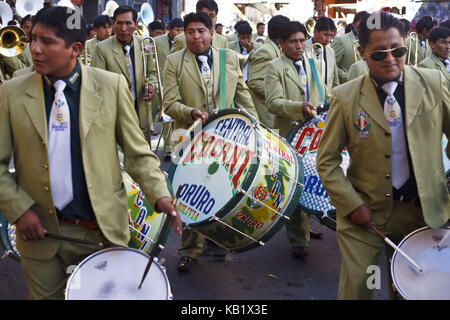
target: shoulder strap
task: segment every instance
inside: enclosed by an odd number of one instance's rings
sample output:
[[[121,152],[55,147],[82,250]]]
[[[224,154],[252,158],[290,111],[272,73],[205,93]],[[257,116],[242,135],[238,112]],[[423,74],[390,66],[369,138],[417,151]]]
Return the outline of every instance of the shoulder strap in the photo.
[[[224,109],[226,104],[226,49],[219,49],[220,67],[219,90],[220,88],[220,104],[219,109]]]
[[[315,64],[314,58],[308,58],[311,70],[312,71],[316,86],[317,86],[320,96],[322,102],[323,104],[327,103],[325,101],[324,95],[321,88],[319,79],[318,74],[316,69]]]

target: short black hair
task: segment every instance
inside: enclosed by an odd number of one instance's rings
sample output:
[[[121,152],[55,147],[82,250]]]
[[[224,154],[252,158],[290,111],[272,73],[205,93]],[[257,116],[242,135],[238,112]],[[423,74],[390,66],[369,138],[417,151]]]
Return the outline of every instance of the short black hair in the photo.
[[[219,27],[223,27],[223,24],[221,23],[216,23],[215,28]]]
[[[24,22],[30,21],[31,23],[31,15],[29,14],[27,15],[20,20],[20,25],[21,27],[26,23]]]
[[[362,20],[363,19],[368,17],[369,15],[370,17],[370,13],[366,11],[360,11],[358,12],[357,12],[353,20],[352,24],[355,25],[357,22]]]
[[[180,18],[175,18],[171,20],[168,25],[168,29],[181,28],[183,27],[183,20]]]
[[[404,28],[402,22],[397,18],[389,13],[383,11],[379,11],[373,14],[375,15],[379,15],[380,29],[376,28],[371,28],[368,24],[368,19],[372,16],[365,17],[359,25],[358,32],[359,43],[364,49],[369,42],[370,35],[373,31],[382,29],[380,30],[386,31],[392,28],[397,28],[401,36]]]
[[[334,22],[331,18],[323,16],[320,16],[316,21],[314,29],[320,32],[321,31],[338,31]]]
[[[286,24],[290,22],[290,19],[285,16],[281,15],[275,15],[269,20],[268,25],[268,35],[270,39],[274,39],[275,40],[281,38],[281,34],[284,33],[284,28]]]
[[[249,24],[240,24],[237,30],[238,35],[252,35],[253,30]]]
[[[165,30],[165,26],[162,22],[161,20],[155,20],[148,25],[149,30]]]
[[[196,5],[196,11],[200,13],[201,9],[206,8],[210,10],[215,11],[216,15],[218,12],[218,7],[217,3],[213,0],[199,0]]]
[[[403,34],[401,34],[405,37],[407,36],[409,31],[411,27],[411,24],[409,20],[403,18],[402,20],[401,18],[401,21],[403,25]]]
[[[445,27],[438,27],[436,28],[435,28],[430,32],[429,37],[428,39],[430,43],[435,43],[440,39],[447,39],[450,35],[450,29],[449,29]]]
[[[347,24],[345,27],[345,33],[349,33],[349,32],[353,31],[353,23],[349,23],[351,24]]]
[[[434,28],[437,24],[437,21],[430,16],[424,16],[418,20],[416,24],[416,31],[417,33],[421,33],[425,30],[429,31]]]
[[[95,28],[106,27],[107,25],[111,26],[112,25],[112,21],[110,17],[107,15],[99,15],[94,19],[93,26]]]
[[[194,13],[190,13],[184,17],[184,29],[186,30],[189,24],[193,22],[198,22],[202,23],[210,30],[212,30],[212,21],[208,14],[201,12],[198,12]]]
[[[128,12],[132,12],[133,21],[136,23],[137,21],[137,11],[131,7],[129,6],[120,6],[114,11],[113,16],[113,21],[115,21],[117,19],[118,15],[123,14]]]
[[[11,20],[6,24],[9,26],[17,26],[17,24],[16,20]]]
[[[266,25],[262,22],[261,22],[257,23],[256,29],[257,28],[261,27],[259,26],[264,26]]]
[[[307,36],[307,31],[304,25],[301,23],[297,21],[290,21],[284,24],[283,32],[281,33],[280,37],[283,41],[287,41],[291,35],[296,33],[301,32],[305,35],[305,39]]]
[[[56,6],[54,7],[49,7],[40,9],[35,16],[32,17],[32,31],[38,22],[39,23],[48,27],[54,29],[56,36],[63,39],[65,42],[67,48],[74,42],[81,42],[83,49],[87,36],[86,23],[80,12],[80,22],[79,26],[72,25],[71,22],[76,11],[71,8],[60,6]]]
[[[441,27],[445,27],[450,29],[450,19],[448,19],[446,20],[442,22],[441,22],[439,26]]]
[[[93,29],[94,31],[94,26],[91,22],[89,25],[88,23],[87,30],[87,35],[89,36],[90,33]]]

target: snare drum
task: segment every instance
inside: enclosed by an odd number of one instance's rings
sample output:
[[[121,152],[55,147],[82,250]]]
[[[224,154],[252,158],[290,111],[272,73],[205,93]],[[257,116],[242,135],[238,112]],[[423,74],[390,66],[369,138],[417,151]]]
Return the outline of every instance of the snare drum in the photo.
[[[148,255],[136,249],[130,248],[111,248],[98,251],[85,258],[75,269],[68,280],[65,292],[65,296],[66,300],[172,300],[172,295],[169,282],[164,268],[156,260],[152,263],[141,289],[138,289],[142,276],[149,260]]]
[[[210,116],[203,128],[191,134],[191,140],[176,146],[174,152],[176,157],[169,166],[169,178],[175,190],[182,186],[177,205],[184,226],[212,240],[226,249],[239,252],[251,249],[263,245],[282,227],[292,214],[297,204],[302,190],[303,172],[302,162],[293,148],[281,138],[262,127],[244,111],[236,109],[227,109]]]
[[[20,256],[17,250],[16,245],[16,230],[15,226],[9,224],[5,217],[0,213],[0,244],[5,253],[2,257],[8,256],[12,258],[17,261],[20,261]]]
[[[392,257],[391,266],[391,272],[394,288],[404,299],[411,300],[450,300],[450,235],[445,239],[438,250],[437,245],[450,230],[449,228],[439,229],[432,229],[425,227],[413,232],[406,236],[398,246],[403,251],[423,269],[423,272],[419,272],[412,268],[406,260],[399,254],[395,251]]]
[[[310,214],[331,229],[336,231],[336,211],[335,207],[331,205],[329,196],[325,190],[320,180],[316,167],[317,150],[323,132],[323,128],[318,128],[315,124],[315,119],[312,117],[307,117],[304,122],[300,122],[291,129],[287,137],[287,141],[291,144],[298,153],[302,160],[304,168],[304,188],[299,201],[299,205],[301,209]],[[342,153],[342,160],[341,167],[346,174],[350,159],[348,151],[344,150]],[[325,121],[328,113],[328,107],[320,109],[317,113],[318,117]]]

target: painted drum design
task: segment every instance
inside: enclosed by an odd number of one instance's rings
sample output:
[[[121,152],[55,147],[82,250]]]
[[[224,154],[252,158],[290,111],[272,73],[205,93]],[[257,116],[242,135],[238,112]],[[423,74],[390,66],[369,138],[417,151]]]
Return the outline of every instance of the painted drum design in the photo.
[[[447,138],[443,133],[441,142],[442,148],[443,158],[444,170],[446,174],[447,180],[447,186],[450,192],[450,158],[449,160],[446,153],[448,146],[448,140]]]
[[[323,132],[323,128],[318,128],[315,124],[314,118],[308,117],[304,122],[300,122],[291,129],[287,137],[287,141],[292,145],[302,159],[304,170],[304,184],[305,186],[299,201],[301,209],[317,218],[321,222],[333,230],[336,230],[336,208],[330,204],[330,198],[324,188],[317,172],[316,165],[317,150]],[[345,149],[342,153],[343,162],[341,166],[345,174],[349,164],[350,157]],[[325,121],[328,113],[328,107],[317,111],[317,116]]]
[[[211,115],[202,129],[192,134],[191,140],[178,145],[175,150],[176,157],[169,169],[169,178],[174,188],[182,187],[179,197],[178,208],[184,225],[214,241],[227,249],[238,252],[257,247],[272,237],[284,224],[283,216],[290,217],[298,201],[302,189],[300,185],[303,180],[303,166],[294,149],[282,139],[262,127],[238,109],[220,110],[216,115]]]

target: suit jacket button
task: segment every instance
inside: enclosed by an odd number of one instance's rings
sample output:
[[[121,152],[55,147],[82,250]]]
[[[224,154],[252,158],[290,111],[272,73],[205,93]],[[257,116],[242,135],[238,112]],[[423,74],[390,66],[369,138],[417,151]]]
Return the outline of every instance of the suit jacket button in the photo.
[[[48,209],[48,213],[51,214],[53,214],[53,210],[52,209]]]
[[[42,166],[44,170],[48,170],[48,165],[47,164],[43,164]]]
[[[391,193],[390,195],[389,193],[385,195],[388,199],[389,198],[391,197]]]
[[[389,154],[385,154],[385,158],[388,159],[392,158],[391,157],[391,155]]]
[[[392,136],[391,135],[391,133],[389,132],[385,132],[385,136],[388,137]]]
[[[46,186],[42,188],[44,189],[42,190],[46,191],[50,191],[49,187]]]
[[[385,178],[388,179],[390,179],[392,177],[388,174],[386,174]]]
[[[44,141],[46,140],[42,140],[41,143],[45,145],[46,142]]]

